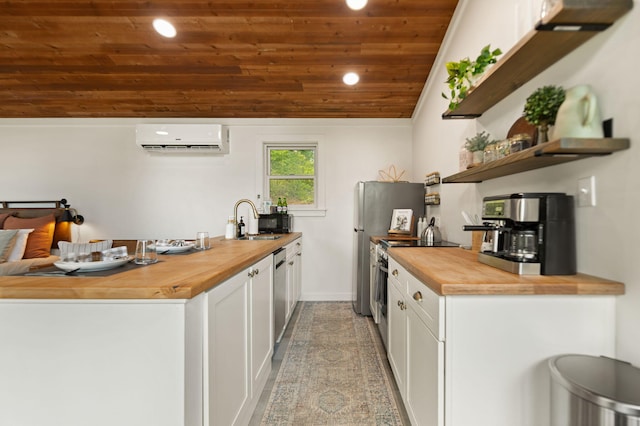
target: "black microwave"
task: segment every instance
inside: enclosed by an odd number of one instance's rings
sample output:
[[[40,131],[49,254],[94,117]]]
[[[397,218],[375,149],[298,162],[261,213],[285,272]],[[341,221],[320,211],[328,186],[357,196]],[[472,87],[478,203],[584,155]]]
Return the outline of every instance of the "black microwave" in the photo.
[[[289,233],[293,231],[293,215],[287,214],[260,214],[259,218],[258,229],[260,234],[273,233]]]

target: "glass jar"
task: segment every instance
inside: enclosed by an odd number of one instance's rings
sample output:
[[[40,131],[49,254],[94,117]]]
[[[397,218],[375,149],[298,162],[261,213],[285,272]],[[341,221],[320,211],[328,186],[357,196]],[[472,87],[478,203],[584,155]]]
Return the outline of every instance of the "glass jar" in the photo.
[[[482,162],[487,163],[493,161],[496,159],[496,145],[497,144],[494,143],[487,145],[484,150],[484,161]]]
[[[509,139],[510,143],[510,152],[513,153],[529,148],[531,146],[532,138],[529,134],[516,134]]]
[[[507,139],[501,141],[496,144],[496,159],[504,158],[505,156],[509,155],[510,151],[510,141]]]

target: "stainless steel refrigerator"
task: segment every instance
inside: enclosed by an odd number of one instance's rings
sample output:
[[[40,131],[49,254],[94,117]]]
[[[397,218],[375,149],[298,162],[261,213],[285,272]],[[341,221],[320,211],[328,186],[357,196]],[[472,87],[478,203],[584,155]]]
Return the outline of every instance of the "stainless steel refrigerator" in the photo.
[[[370,273],[369,262],[370,257],[369,252],[370,237],[387,235],[391,225],[393,209],[411,209],[417,224],[417,218],[424,215],[424,185],[420,183],[398,183],[367,181],[356,183],[355,190],[353,257],[352,299],[355,312],[362,315],[371,316],[369,304],[370,291],[369,286]]]

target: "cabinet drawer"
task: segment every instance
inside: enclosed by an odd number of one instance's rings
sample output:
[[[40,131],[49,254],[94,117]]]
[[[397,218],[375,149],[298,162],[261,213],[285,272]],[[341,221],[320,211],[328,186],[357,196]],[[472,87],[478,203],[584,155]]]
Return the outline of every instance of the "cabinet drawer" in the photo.
[[[415,311],[417,315],[425,324],[439,341],[444,341],[444,297],[439,296],[425,285],[413,276],[409,274],[407,282],[407,302]]]
[[[407,288],[407,281],[411,275],[391,257],[389,257],[388,262],[389,280],[393,279],[399,284],[398,288],[403,294],[406,294]]]

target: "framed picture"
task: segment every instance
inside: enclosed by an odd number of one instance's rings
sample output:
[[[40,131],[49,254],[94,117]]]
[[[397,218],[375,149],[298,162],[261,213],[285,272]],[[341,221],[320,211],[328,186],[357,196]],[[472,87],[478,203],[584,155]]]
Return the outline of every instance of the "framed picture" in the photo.
[[[394,209],[393,211],[390,228],[389,230],[389,234],[411,234],[413,227],[413,213],[411,209]]]

